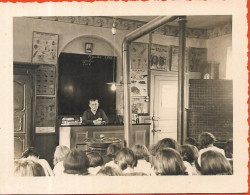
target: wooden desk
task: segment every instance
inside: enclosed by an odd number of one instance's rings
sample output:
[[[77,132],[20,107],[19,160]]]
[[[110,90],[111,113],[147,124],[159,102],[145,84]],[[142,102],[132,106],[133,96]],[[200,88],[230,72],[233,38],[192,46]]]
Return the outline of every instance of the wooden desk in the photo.
[[[101,133],[102,134],[106,137],[114,137],[119,138],[124,141],[124,126],[122,125],[111,125],[93,126],[75,125],[69,126],[71,125],[67,126],[60,126],[59,139],[59,144],[67,146],[72,149],[73,148],[80,148],[86,150],[87,148],[86,144],[84,141],[85,138],[100,138]],[[145,145],[149,148],[149,135],[150,125],[148,122],[147,124],[143,124],[133,125],[132,144],[132,145],[137,144],[141,144]]]

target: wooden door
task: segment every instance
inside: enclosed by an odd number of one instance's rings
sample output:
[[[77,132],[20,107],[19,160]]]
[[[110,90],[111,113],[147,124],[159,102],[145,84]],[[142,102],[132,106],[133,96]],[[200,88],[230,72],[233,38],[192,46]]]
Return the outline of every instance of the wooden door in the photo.
[[[32,126],[32,117],[31,110],[32,112],[31,89],[31,76],[27,75],[14,75],[14,84],[13,82],[14,88],[14,141],[14,158],[16,159],[20,158],[22,153],[30,144],[30,134]]]
[[[151,72],[151,108],[152,124],[151,137],[150,142],[151,140],[151,145],[164,138],[172,138],[177,140],[177,109],[178,87],[178,80],[177,73],[163,73]]]

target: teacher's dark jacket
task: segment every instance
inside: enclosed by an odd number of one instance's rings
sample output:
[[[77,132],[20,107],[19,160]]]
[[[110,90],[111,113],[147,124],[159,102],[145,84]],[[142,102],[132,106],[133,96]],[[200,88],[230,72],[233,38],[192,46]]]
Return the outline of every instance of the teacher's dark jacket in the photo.
[[[89,125],[93,125],[93,120],[95,120],[99,118],[102,118],[102,121],[106,121],[104,122],[106,123],[110,122],[108,120],[108,118],[105,113],[102,109],[98,109],[96,112],[96,114],[92,114],[94,113],[90,110],[92,109],[87,109],[89,110],[84,111],[82,119],[83,124]]]

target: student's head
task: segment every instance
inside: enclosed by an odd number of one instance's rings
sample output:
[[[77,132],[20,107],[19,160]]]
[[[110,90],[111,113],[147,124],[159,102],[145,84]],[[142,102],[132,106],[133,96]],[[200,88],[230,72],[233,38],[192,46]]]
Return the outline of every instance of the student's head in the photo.
[[[198,158],[198,165],[200,165],[200,171],[202,175],[231,175],[232,173],[232,168],[229,162],[224,156],[224,155],[219,152],[213,150],[209,150],[209,151],[202,153],[200,158]]]
[[[199,135],[199,139],[200,149],[206,148],[210,145],[213,145],[216,140],[215,136],[211,133],[207,132],[204,132]]]
[[[122,145],[118,143],[112,143],[114,144],[110,144],[107,149],[107,156],[112,157],[110,158],[114,158],[116,153],[117,152],[122,149]]]
[[[186,145],[182,145],[180,148],[180,153],[183,159],[183,161],[186,161],[190,163],[191,164],[195,162],[195,159],[196,161],[199,155],[199,152],[196,146],[188,144],[184,144]]]
[[[227,141],[224,147],[225,156],[228,158],[233,158],[233,140],[231,139]]]
[[[190,137],[185,140],[185,144],[188,144],[193,145],[197,147],[199,146],[199,145],[196,139],[191,137]]]
[[[65,169],[64,172],[68,174],[77,174],[82,175],[87,174],[87,170],[89,167],[89,161],[87,156],[85,152],[81,150],[77,149],[74,149],[70,151],[65,158],[63,164]]]
[[[89,106],[92,111],[96,111],[97,110],[99,106],[99,102],[98,99],[90,99],[89,102]]]
[[[45,176],[45,173],[43,168],[39,163],[32,160],[23,158],[24,159],[15,160],[14,163],[14,175],[17,176]]]
[[[138,160],[143,159],[147,159],[149,156],[149,152],[146,146],[145,145],[141,145],[137,144],[138,145],[134,145],[131,149],[135,155],[137,159]]]
[[[164,149],[158,152],[157,152],[156,156],[153,157],[153,166],[156,174],[159,175],[185,175],[185,172],[186,168],[184,165],[181,155],[175,150],[171,148],[166,148],[168,149]]]
[[[179,151],[180,147],[179,145],[174,139],[170,138],[165,138],[157,142],[157,144],[152,147],[150,152],[151,152],[152,155],[155,156],[157,152],[158,152],[166,148],[171,148],[176,150]]]
[[[87,154],[87,156],[89,160],[89,167],[95,167],[102,166],[104,162],[103,163],[103,159],[101,155],[97,152],[91,152]]]
[[[137,162],[137,161],[136,157],[131,149],[127,148],[122,148],[124,149],[119,150],[116,154],[114,159],[115,163],[119,166],[121,170],[125,170],[127,168],[134,168],[136,166]]]
[[[40,155],[36,148],[32,147],[29,147],[29,148],[25,150],[22,154],[22,158],[29,158],[27,157],[32,156],[38,158],[39,158]]]
[[[106,167],[102,167],[97,173],[97,176],[121,176],[123,175],[120,169],[115,168],[108,166],[104,166]]]
[[[66,146],[61,145],[57,146],[55,151],[54,154],[53,164],[55,165],[59,162],[64,160],[65,156],[69,153],[70,149]]]

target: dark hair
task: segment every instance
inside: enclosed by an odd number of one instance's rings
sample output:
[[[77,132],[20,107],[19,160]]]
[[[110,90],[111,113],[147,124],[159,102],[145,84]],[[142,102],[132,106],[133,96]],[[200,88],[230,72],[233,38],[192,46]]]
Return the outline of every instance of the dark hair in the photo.
[[[43,168],[39,163],[29,159],[23,158],[24,159],[15,160],[14,163],[14,175],[17,176],[45,176],[45,173]]]
[[[157,144],[152,147],[150,151],[150,152],[154,157],[156,154],[156,153],[166,148],[171,148],[176,150],[179,151],[180,147],[179,145],[174,139],[170,138],[165,138],[157,142]]]
[[[116,153],[117,152],[122,149],[122,145],[118,143],[112,143],[114,144],[110,144],[107,149],[107,156],[112,157],[110,158],[114,158]]]
[[[207,148],[208,145],[213,144],[214,144],[214,143],[216,140],[215,136],[211,133],[207,132],[204,132],[200,134],[199,139],[200,149]]]
[[[85,152],[81,150],[77,149],[72,149],[67,155],[65,159],[63,164],[65,169],[64,172],[68,174],[80,174],[84,175],[87,174],[87,170],[89,167],[89,161],[87,156]]]
[[[230,175],[232,174],[232,170],[231,165],[224,155],[219,152],[213,150],[209,150],[209,151],[202,153],[200,159],[200,170],[203,176],[204,175]]]
[[[121,176],[123,175],[121,171],[121,170],[108,166],[104,167],[102,167],[97,173],[98,176]]]
[[[136,157],[131,149],[127,148],[124,148],[120,150],[116,153],[114,160],[115,163],[119,166],[121,170],[124,170],[129,167],[134,168],[136,166],[137,162],[137,161]]]
[[[194,163],[194,161],[198,159],[199,153],[199,152],[196,146],[188,144],[184,144],[186,145],[182,145],[180,148],[180,153],[184,161],[186,161],[190,163],[190,164]]]
[[[186,175],[185,171],[186,169],[181,156],[177,151],[171,148],[167,148],[160,151],[153,157],[153,166],[155,171],[157,175]]]
[[[25,150],[22,154],[22,158],[29,158],[27,157],[32,156],[39,157],[40,155],[36,148],[34,147],[29,147],[29,148]]]
[[[87,156],[89,160],[89,167],[93,167],[102,166],[104,162],[103,163],[103,159],[101,155],[97,152],[91,152],[87,154]]]
[[[188,144],[196,146],[198,148],[199,145],[196,139],[191,137],[190,137],[185,140],[185,144]]]
[[[233,140],[231,139],[229,139],[226,143],[224,147],[225,156],[228,158],[233,158]]]
[[[138,145],[134,145],[131,149],[135,155],[138,161],[140,159],[145,159],[149,157],[149,155],[150,155],[148,150],[146,146],[145,145],[141,145],[137,144]]]

